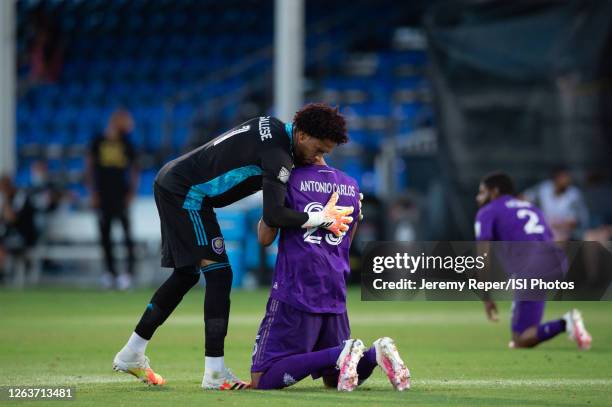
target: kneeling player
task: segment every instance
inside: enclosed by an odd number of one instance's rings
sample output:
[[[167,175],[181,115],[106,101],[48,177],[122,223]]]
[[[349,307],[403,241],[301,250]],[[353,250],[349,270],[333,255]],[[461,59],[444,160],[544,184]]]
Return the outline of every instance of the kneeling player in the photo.
[[[513,180],[505,173],[497,172],[484,177],[481,182],[476,200],[480,208],[476,217],[475,227],[476,239],[480,241],[524,241],[543,242],[552,241],[552,233],[539,208],[525,201],[520,200],[514,197],[515,192]],[[541,323],[545,306],[545,301],[526,301],[515,299],[512,308],[512,340],[509,347],[518,348],[533,347],[556,336],[562,332],[567,332],[570,339],[574,340],[580,349],[589,349],[591,344],[591,337],[585,328],[583,320],[579,311],[575,309],[568,312],[560,319]],[[490,320],[497,320],[497,310],[495,302],[489,299],[485,301],[485,310]]]
[[[322,376],[325,385],[343,391],[351,391],[370,376],[378,364],[398,391],[410,387],[410,375],[391,338],[379,338],[367,351],[361,339],[350,339],[350,330],[346,307],[346,279],[349,272],[349,247],[357,225],[349,216],[354,208],[360,204],[358,186],[354,179],[318,160],[316,165],[310,165],[294,169],[288,183],[286,202],[287,207],[306,212],[317,212],[323,210],[322,202],[326,202],[331,191],[336,191],[327,205],[335,205],[336,200],[347,207],[346,216],[351,227],[344,236],[337,237],[318,227],[311,228],[306,231],[295,229],[281,229],[278,254],[270,297],[256,338],[252,360],[252,387],[258,389],[278,389],[289,386],[310,375],[315,379]],[[261,244],[270,245],[275,238],[277,230],[260,221],[258,235]]]
[[[162,266],[175,270],[153,295],[134,331],[123,348],[117,353],[113,361],[113,370],[131,374],[148,385],[163,385],[165,380],[151,369],[149,360],[145,355],[147,345],[156,331],[169,317],[189,290],[199,282],[201,272],[206,280],[204,307],[205,371],[202,381],[203,389],[233,390],[245,388],[247,384],[237,379],[225,366],[224,349],[230,310],[230,296],[233,274],[225,248],[224,241],[214,209],[226,206],[262,189],[263,198],[263,216],[270,225],[281,228],[307,229],[316,226],[329,230],[339,236],[348,226],[338,221],[342,214],[334,206],[328,206],[326,211],[311,215],[283,207],[286,193],[286,184],[294,162],[312,162],[318,157],[331,152],[336,146],[347,142],[345,119],[336,108],[321,104],[309,104],[296,113],[293,123],[284,123],[274,117],[257,117],[247,121],[190,152],[166,164],[159,172],[155,180],[154,193],[161,224],[162,250]]]

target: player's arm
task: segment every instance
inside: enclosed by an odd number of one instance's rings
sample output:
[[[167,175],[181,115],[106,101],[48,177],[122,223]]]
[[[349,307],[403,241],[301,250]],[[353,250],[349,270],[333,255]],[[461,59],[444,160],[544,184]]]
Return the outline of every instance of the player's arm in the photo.
[[[280,146],[270,146],[262,151],[260,156],[263,173],[262,178],[263,206],[263,220],[268,227],[279,228],[294,227],[298,228],[308,221],[308,214],[285,207],[285,199],[287,191],[287,184],[293,165],[293,159],[289,152]]]
[[[276,237],[278,232],[278,228],[274,228],[269,226],[265,223],[263,219],[260,219],[258,226],[258,241],[261,245],[266,247],[272,244]]]
[[[490,253],[490,242],[494,237],[494,220],[492,214],[487,211],[480,211],[477,216],[475,224],[475,237],[477,241],[477,256],[481,256],[483,258],[484,266],[482,270],[477,273],[477,278],[481,281],[486,281],[490,267],[491,260],[489,255],[485,255],[485,253]],[[495,302],[491,297],[489,292],[483,290],[482,292],[478,293],[483,302],[487,318],[493,322],[498,322],[498,310]]]
[[[353,211],[353,207],[339,207],[335,205],[338,199],[338,195],[335,191],[321,212],[308,213],[301,212],[290,209],[284,206],[286,187],[275,182],[268,180],[264,177],[263,184],[263,218],[265,223],[269,226],[279,228],[299,227],[303,228],[320,227],[327,229],[337,236],[341,236],[349,229],[349,225],[353,219],[349,216]]]
[[[487,281],[489,272],[491,269],[491,260],[489,255],[491,246],[489,241],[477,241],[477,256],[479,256],[483,259],[484,267],[476,274],[479,281]],[[498,322],[498,310],[495,302],[488,291],[483,290],[480,295],[484,305],[486,315],[489,320],[493,322]]]
[[[263,192],[263,220],[265,224],[273,228],[294,227],[301,227],[304,223],[308,221],[308,214],[303,212],[299,212],[286,207],[284,205],[286,193],[286,187],[282,182],[270,179],[264,175],[262,188]]]
[[[262,183],[263,197],[263,220],[268,226],[276,228],[299,228],[322,227],[340,236],[348,230],[352,218],[349,216],[353,209],[352,207],[346,208],[337,207],[338,194],[334,193],[322,211],[314,213],[301,212],[285,207],[286,186],[292,166],[292,159],[287,152],[281,149],[270,149],[262,154],[263,179]]]

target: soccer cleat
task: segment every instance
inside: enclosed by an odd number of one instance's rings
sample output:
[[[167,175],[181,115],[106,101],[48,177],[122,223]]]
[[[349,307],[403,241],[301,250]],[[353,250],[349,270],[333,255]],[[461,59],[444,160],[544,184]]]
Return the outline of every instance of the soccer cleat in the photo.
[[[151,369],[148,357],[142,355],[131,360],[123,360],[119,352],[115,357],[113,363],[113,370],[119,372],[128,373],[134,376],[142,382],[148,385],[162,386],[166,383],[165,379],[160,375],[156,373]]]
[[[132,278],[130,275],[126,274],[120,274],[116,279],[116,286],[118,290],[122,291],[126,291],[132,288]]]
[[[358,379],[357,366],[365,351],[365,347],[362,341],[358,339],[350,339],[345,341],[344,347],[336,362],[336,366],[340,370],[337,388],[338,391],[352,391],[358,386]]]
[[[572,340],[576,342],[580,350],[589,350],[591,346],[592,338],[584,326],[584,322],[580,311],[576,309],[572,309],[572,310],[566,313],[563,318],[566,322],[566,329],[568,333],[568,337]]]
[[[376,351],[376,359],[378,364],[388,378],[393,387],[398,391],[402,391],[410,388],[410,373],[408,369],[401,358],[393,340],[387,337],[383,337],[375,341],[373,345]]]
[[[227,367],[222,371],[206,371],[202,381],[201,388],[209,390],[243,390],[248,389],[251,387],[250,383],[239,380]]]
[[[102,290],[112,290],[114,287],[114,279],[113,275],[108,272],[105,272],[100,278],[100,286]]]

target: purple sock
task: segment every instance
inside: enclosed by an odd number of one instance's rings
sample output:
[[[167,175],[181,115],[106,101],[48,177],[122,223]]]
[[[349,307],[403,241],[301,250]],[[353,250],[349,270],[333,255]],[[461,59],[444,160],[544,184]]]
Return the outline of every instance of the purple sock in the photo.
[[[371,346],[364,354],[357,366],[357,370],[359,379],[359,385],[361,385],[364,381],[368,379],[377,365],[375,348]]]
[[[319,351],[289,356],[274,363],[270,367],[260,378],[257,389],[280,389],[294,384],[311,374],[321,370],[335,367],[338,358],[344,347],[343,345]]]
[[[537,337],[540,342],[548,340],[554,337],[560,333],[566,331],[566,324],[564,319],[558,319],[560,320],[555,320],[544,323],[539,325],[537,331]]]

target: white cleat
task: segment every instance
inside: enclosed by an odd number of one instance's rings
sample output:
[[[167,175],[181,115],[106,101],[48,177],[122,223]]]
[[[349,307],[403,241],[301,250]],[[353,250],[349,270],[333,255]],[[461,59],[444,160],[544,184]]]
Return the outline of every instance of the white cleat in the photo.
[[[150,367],[149,359],[143,354],[140,355],[134,354],[130,357],[125,357],[120,351],[115,357],[113,361],[113,370],[120,372],[127,373],[132,375],[142,382],[148,385],[154,385],[161,386],[166,383],[165,379],[160,375],[154,372]]]
[[[222,371],[205,371],[201,386],[203,389],[210,390],[242,390],[250,388],[250,384],[239,379],[227,368]]]
[[[338,380],[337,391],[352,391],[358,386],[358,381],[357,366],[366,349],[362,341],[358,339],[347,339],[343,349],[335,364],[340,371]]]
[[[573,309],[566,313],[563,318],[566,322],[566,330],[567,330],[569,339],[575,341],[577,345],[580,350],[589,350],[591,346],[592,338],[588,331],[586,330],[582,316],[579,310]]]
[[[120,274],[116,279],[116,286],[118,290],[122,291],[126,291],[132,288],[132,278],[130,275],[126,274]]]
[[[410,388],[410,372],[401,358],[393,340],[387,337],[383,337],[375,341],[373,345],[376,351],[376,359],[378,364],[388,378],[393,387],[398,391],[402,391]]]
[[[113,276],[113,275],[108,272],[105,272],[100,278],[100,288],[103,290],[112,290],[114,287],[115,280]]]

